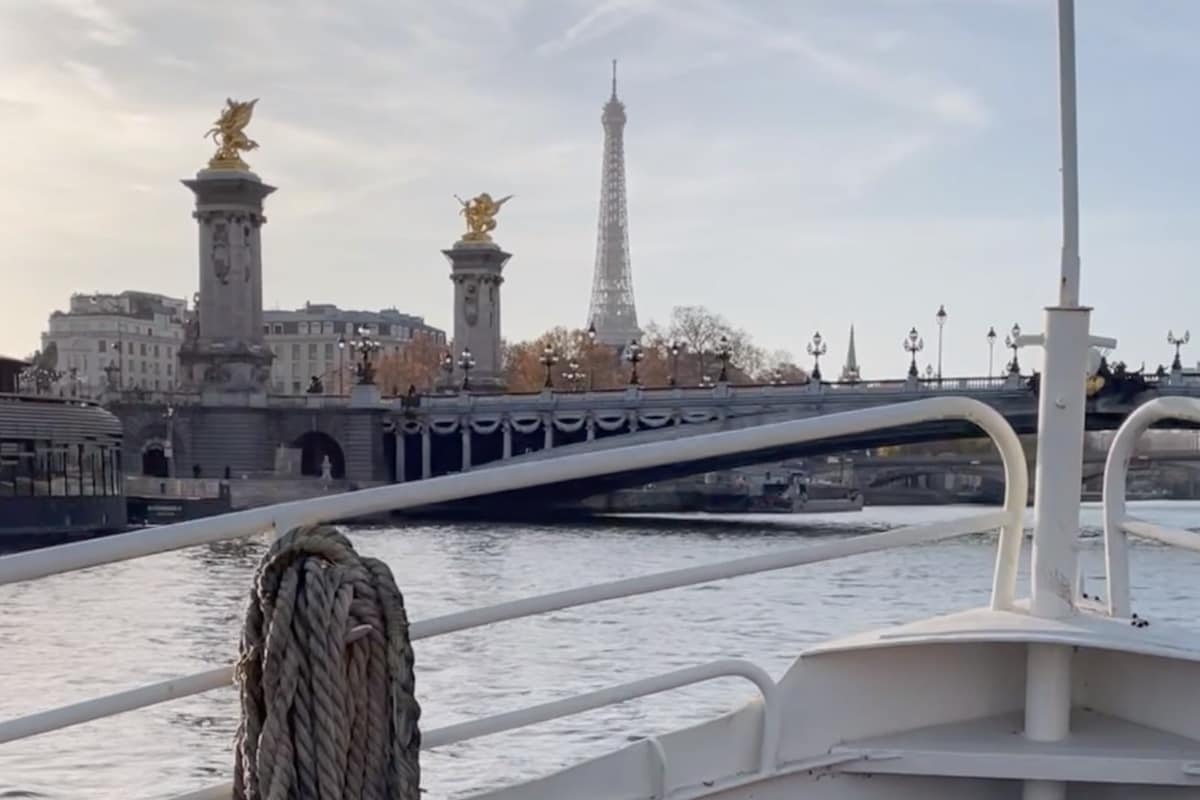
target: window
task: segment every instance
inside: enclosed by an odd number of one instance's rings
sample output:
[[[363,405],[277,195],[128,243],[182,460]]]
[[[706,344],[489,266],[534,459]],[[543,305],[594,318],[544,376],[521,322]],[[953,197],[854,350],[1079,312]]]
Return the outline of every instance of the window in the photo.
[[[100,339],[97,343],[98,347],[98,352],[102,353],[107,352],[107,343],[104,339]]]
[[[309,334],[309,323],[305,322],[301,322],[299,325],[299,332],[302,334]]]
[[[147,347],[145,343],[140,343],[140,356],[147,356]]]
[[[264,324],[263,327],[263,332],[265,335],[270,333],[271,332],[269,324]]]
[[[153,330],[151,327],[147,327],[146,332],[148,337],[153,335]]]
[[[160,380],[156,378],[155,380],[154,378],[154,387],[156,390],[160,389]]]
[[[158,344],[154,344],[153,348],[154,354],[156,358],[160,356],[160,347]]]
[[[128,348],[127,350],[128,354],[133,355],[135,352],[135,343],[131,341],[128,344]]]
[[[166,372],[167,376],[172,376],[173,372],[173,364],[169,362],[166,365]]]
[[[166,356],[169,360],[173,358],[173,348],[169,344],[166,348]]]
[[[280,336],[283,332],[283,325],[277,322],[274,326],[274,333]]]
[[[333,343],[326,343],[324,346],[324,358],[328,361],[333,359],[333,349],[334,347]]]
[[[315,360],[318,356],[317,357],[318,349],[318,345],[315,343],[310,343],[308,346],[308,358],[311,360]]]
[[[291,371],[292,377],[298,377],[300,373],[299,370],[300,366],[300,362],[292,362],[291,367]]]
[[[294,343],[291,348],[291,358],[294,360],[299,360],[301,356],[300,344]]]
[[[144,361],[140,362],[140,372],[144,374],[148,372],[147,367],[148,362]],[[143,386],[145,385],[145,381],[143,379]]]
[[[300,383],[297,381],[292,381],[292,391],[295,395],[300,393]]]

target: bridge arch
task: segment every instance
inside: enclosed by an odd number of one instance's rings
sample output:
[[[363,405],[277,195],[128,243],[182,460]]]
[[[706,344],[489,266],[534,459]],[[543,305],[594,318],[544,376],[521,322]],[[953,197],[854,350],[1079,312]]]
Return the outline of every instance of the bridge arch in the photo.
[[[339,443],[330,435],[320,431],[309,431],[302,434],[292,442],[292,447],[301,450],[301,475],[316,477],[321,477],[323,460],[328,457],[330,464],[330,476],[335,479],[345,478],[345,460],[343,451]]]
[[[170,464],[166,454],[166,444],[164,440],[159,438],[152,438],[143,443],[141,450],[141,475],[146,476],[164,478],[170,477]]]

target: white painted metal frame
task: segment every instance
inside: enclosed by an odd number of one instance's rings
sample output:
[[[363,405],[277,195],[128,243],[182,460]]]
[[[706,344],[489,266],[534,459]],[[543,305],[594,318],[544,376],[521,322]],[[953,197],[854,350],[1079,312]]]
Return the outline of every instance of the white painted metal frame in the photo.
[[[777,762],[782,719],[777,696],[778,686],[761,667],[745,660],[724,659],[542,704],[439,728],[422,734],[421,749],[428,750],[565,717],[690,685],[728,677],[740,677],[754,684],[759,689],[763,702],[763,725],[758,774],[771,774]],[[652,797],[662,797],[665,782],[666,754],[657,739],[649,739],[655,769],[650,778]],[[224,784],[173,798],[177,800],[228,799],[232,793],[232,784]]]
[[[1126,503],[1126,488],[1129,464],[1140,436],[1155,423],[1169,419],[1200,423],[1200,400],[1180,397],[1165,397],[1149,401],[1130,414],[1114,436],[1107,458],[1103,480],[1103,506],[1106,568],[1108,588],[1108,613],[1115,617],[1129,617],[1131,613],[1130,576],[1127,534],[1133,534],[1162,543],[1200,552],[1200,533],[1160,525],[1128,515]]]
[[[1006,496],[1003,510],[763,555],[578,588],[455,613],[413,624],[409,632],[414,640],[561,609],[913,544],[935,541],[1000,528],[991,607],[1005,610],[1013,605],[1028,483],[1026,461],[1018,438],[1001,414],[974,399],[945,397],[662,442],[563,457],[550,462],[534,462],[262,508],[0,558],[0,585],[201,544],[248,536],[270,529],[280,533],[302,524],[330,521],[389,509],[403,509],[487,494],[737,452],[812,441],[935,420],[962,419],[974,423],[990,436],[1000,452],[1006,475]],[[549,719],[718,676],[714,670],[743,676],[758,684],[769,707],[774,684],[759,668],[739,662],[727,661],[683,670],[430,733],[427,744],[432,747],[438,733],[457,741]],[[81,702],[0,723],[0,744],[226,686],[234,679],[231,665]],[[774,759],[779,725],[767,715],[763,759]],[[229,796],[200,793],[189,798]]]

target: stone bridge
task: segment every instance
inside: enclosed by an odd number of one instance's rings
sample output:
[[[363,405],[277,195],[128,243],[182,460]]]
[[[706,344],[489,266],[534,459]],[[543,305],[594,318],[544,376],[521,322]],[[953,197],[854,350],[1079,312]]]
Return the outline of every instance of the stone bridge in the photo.
[[[108,405],[125,423],[127,465],[151,474],[218,476],[264,475],[274,472],[276,448],[283,446],[301,451],[304,474],[317,475],[324,456],[330,459],[333,476],[362,483],[412,481],[514,459],[545,458],[598,448],[633,444],[941,396],[967,396],[986,402],[1005,416],[1020,434],[1036,431],[1037,384],[1012,376],[994,379],[913,380],[792,385],[649,388],[633,386],[623,390],[584,392],[545,391],[534,394],[444,394],[382,399],[364,391],[354,398],[323,396],[269,396],[252,405],[208,405],[198,396],[125,398]],[[683,464],[650,478],[662,479],[722,468],[881,446],[977,436],[977,430],[963,422],[938,422],[765,453],[746,454],[717,463]],[[1159,395],[1200,396],[1200,376],[1187,380],[1151,380],[1134,393],[1103,393],[1088,400],[1087,425],[1090,430],[1114,429],[1140,403]],[[630,474],[590,488],[590,493],[643,482],[647,476]]]

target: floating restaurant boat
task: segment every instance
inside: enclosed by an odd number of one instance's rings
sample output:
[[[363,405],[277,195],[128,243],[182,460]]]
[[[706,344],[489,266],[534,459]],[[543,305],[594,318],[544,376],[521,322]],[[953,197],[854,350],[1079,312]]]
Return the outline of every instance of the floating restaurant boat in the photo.
[[[123,432],[119,419],[96,404],[20,394],[0,393],[0,547],[13,542],[47,542],[59,538],[118,531],[126,527],[126,501],[123,488],[121,450]]]

